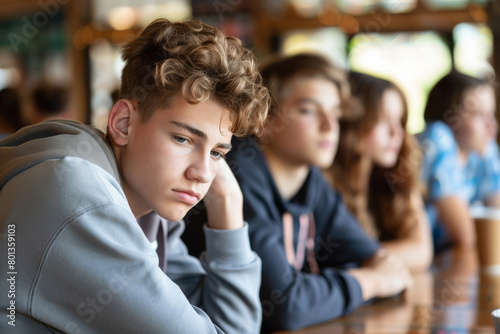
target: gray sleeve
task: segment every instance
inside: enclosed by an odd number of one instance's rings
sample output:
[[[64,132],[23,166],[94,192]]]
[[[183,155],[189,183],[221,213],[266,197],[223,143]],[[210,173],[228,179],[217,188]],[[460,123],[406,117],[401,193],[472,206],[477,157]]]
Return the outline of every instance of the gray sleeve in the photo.
[[[203,303],[202,307],[211,316],[213,321],[230,333],[259,333],[262,319],[262,310],[259,295],[261,280],[261,260],[251,249],[248,234],[248,223],[243,228],[235,230],[215,230],[204,226],[207,251],[201,255],[201,262],[207,273],[205,284]]]
[[[166,273],[169,278],[178,285],[191,303],[197,306],[201,306],[202,300],[202,287],[206,273],[198,258],[189,255],[186,246],[180,237],[184,230],[184,221],[174,222],[167,221],[167,262]]]
[[[208,315],[198,307],[192,306],[178,286],[162,272],[158,266],[156,254],[131,215],[116,205],[109,205],[96,210],[88,211],[63,228],[48,250],[43,265],[44,269],[40,276],[32,298],[34,316],[48,324],[65,332],[83,333],[223,333],[212,322]]]
[[[16,224],[16,268],[20,268],[16,281],[16,292],[15,301],[19,333],[38,333],[34,326],[67,333],[211,333],[222,333],[205,312],[190,303],[181,290],[158,266],[158,256],[141,229],[131,211],[121,188],[111,175],[100,168],[82,159],[68,157],[60,160],[51,159],[23,171],[20,176],[10,180],[0,193],[0,254],[6,259],[7,249],[6,239],[2,237],[7,224]],[[7,261],[0,261],[0,270],[6,274]],[[0,307],[4,309],[7,293],[0,298]],[[7,291],[5,278],[0,284],[0,291]]]
[[[259,333],[261,324],[262,312],[259,296],[261,277],[261,262],[259,257],[251,251],[248,235],[248,226],[246,223],[243,228],[234,230],[217,230],[204,227],[207,247],[207,251],[200,257],[200,261],[188,255],[186,247],[179,237],[169,229],[167,275],[180,287],[192,303],[203,309],[218,326],[228,333]]]

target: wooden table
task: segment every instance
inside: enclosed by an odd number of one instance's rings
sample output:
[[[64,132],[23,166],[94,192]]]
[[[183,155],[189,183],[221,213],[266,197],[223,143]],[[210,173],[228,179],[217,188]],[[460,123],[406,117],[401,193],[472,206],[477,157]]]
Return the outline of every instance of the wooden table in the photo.
[[[478,266],[476,252],[450,252],[437,256],[429,272],[414,275],[414,283],[413,287],[400,296],[379,300],[361,307],[351,314],[336,320],[320,325],[297,331],[279,333],[327,334],[355,333],[388,334],[396,333],[421,334],[427,333],[438,334],[495,333],[490,315],[493,309],[500,308],[500,276],[490,276],[481,274]]]

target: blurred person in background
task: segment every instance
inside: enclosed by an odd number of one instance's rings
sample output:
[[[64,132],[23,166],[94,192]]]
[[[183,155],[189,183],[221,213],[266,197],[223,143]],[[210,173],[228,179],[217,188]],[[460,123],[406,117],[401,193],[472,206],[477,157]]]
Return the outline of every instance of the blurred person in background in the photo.
[[[44,82],[39,82],[33,89],[31,95],[33,110],[33,114],[31,124],[35,124],[43,121],[55,119],[69,119],[69,101],[70,103],[69,94],[69,90],[65,87],[61,85]]]
[[[415,138],[406,132],[407,108],[404,96],[399,88],[390,81],[357,72],[350,72],[349,77],[353,102],[350,111],[340,122],[340,133],[339,148],[332,167],[325,174],[343,197],[347,206],[354,214],[366,232],[373,237],[381,241],[383,247],[397,256],[413,271],[426,270],[433,258],[432,237],[422,197],[422,188],[419,183],[421,154]]]
[[[22,116],[22,110],[21,106],[20,97],[17,90],[13,88],[5,88],[0,91],[0,140],[15,132],[20,129],[23,125]]]
[[[319,168],[326,168],[333,163],[338,140],[338,119],[344,111],[349,98],[349,87],[344,72],[336,68],[325,58],[310,53],[276,60],[262,69],[263,77],[273,96],[268,124],[262,136],[232,141],[233,149],[226,158],[241,187],[244,200],[244,219],[248,222],[252,248],[262,259],[262,277],[261,298],[263,309],[263,332],[297,329],[334,319],[351,312],[369,299],[394,295],[405,289],[411,282],[407,269],[402,262],[382,248],[376,240],[367,235],[342,201],[341,197],[322,176]],[[187,229],[197,226],[200,236],[203,219],[201,214],[192,214]]]
[[[464,249],[473,248],[476,242],[474,226],[469,213],[469,206],[473,204],[492,206],[500,206],[500,161],[497,143],[495,141],[497,130],[495,93],[492,84],[485,80],[465,75],[454,70],[443,78],[434,86],[429,95],[424,115],[426,126],[425,130],[417,136],[425,156],[421,177],[426,186],[425,205],[431,224],[436,252],[453,246]]]

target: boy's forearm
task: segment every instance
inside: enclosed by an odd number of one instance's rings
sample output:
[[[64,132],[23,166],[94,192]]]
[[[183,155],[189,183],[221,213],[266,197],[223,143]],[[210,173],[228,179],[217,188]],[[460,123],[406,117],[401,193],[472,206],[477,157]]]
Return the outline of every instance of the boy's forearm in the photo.
[[[216,230],[205,226],[204,230],[206,238],[207,250],[200,260],[207,273],[203,286],[203,298],[202,307],[209,315],[213,321],[225,331],[229,333],[259,333],[262,316],[262,310],[259,295],[259,291],[261,279],[261,262],[259,257],[251,250],[248,235],[248,224],[241,228],[232,230]],[[222,285],[225,289],[219,289]]]
[[[376,286],[375,281],[377,278],[373,276],[371,271],[365,268],[353,268],[348,271],[349,274],[355,278],[361,287],[362,295],[363,300],[366,301],[371,299],[377,296],[376,291]]]
[[[243,224],[240,229],[224,230],[215,229],[209,226],[204,226],[204,230],[206,243],[206,255],[208,262],[213,262],[221,264],[225,264],[241,266],[253,261],[256,255],[251,249],[248,234],[248,224]]]
[[[347,271],[349,274],[356,278],[361,288],[362,292],[363,300],[368,300],[378,296],[379,291],[380,275],[374,267],[386,258],[387,254],[386,250],[384,248],[380,248],[367,262],[368,264],[362,267],[358,268],[353,268]]]
[[[377,297],[387,297],[392,296],[401,292],[413,283],[408,270],[404,264],[393,255],[389,254],[385,249],[381,248],[372,258],[365,262],[362,267],[350,269],[348,273],[357,279],[361,287],[364,301]]]

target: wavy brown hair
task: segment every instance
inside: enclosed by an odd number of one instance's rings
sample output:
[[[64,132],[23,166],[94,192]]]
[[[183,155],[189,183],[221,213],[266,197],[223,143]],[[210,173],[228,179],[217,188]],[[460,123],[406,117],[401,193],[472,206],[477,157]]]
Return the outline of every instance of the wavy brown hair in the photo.
[[[415,209],[411,204],[411,195],[416,188],[420,189],[419,179],[421,158],[421,153],[415,140],[412,136],[405,132],[401,149],[396,164],[390,168],[384,168],[374,165],[369,178],[367,191],[361,183],[363,170],[363,158],[360,148],[360,142],[377,123],[382,115],[382,96],[388,90],[395,90],[405,102],[404,96],[399,88],[390,81],[357,72],[350,72],[349,77],[353,99],[351,110],[340,122],[340,138],[338,151],[332,167],[328,172],[336,189],[341,193],[347,205],[367,232],[383,241],[397,238],[400,233],[416,227],[417,217]],[[401,125],[405,130],[407,119],[407,108],[405,104]]]
[[[137,106],[143,122],[147,121],[156,109],[169,103],[174,96],[181,94],[188,103],[195,104],[212,98],[230,111],[230,117],[232,124],[230,131],[237,135],[260,133],[265,122],[270,101],[268,90],[263,84],[253,54],[243,46],[239,39],[225,36],[222,32],[196,19],[183,22],[171,22],[166,19],[157,19],[148,25],[138,36],[127,42],[123,49],[123,58],[125,65],[122,74],[120,97],[133,101]]]

